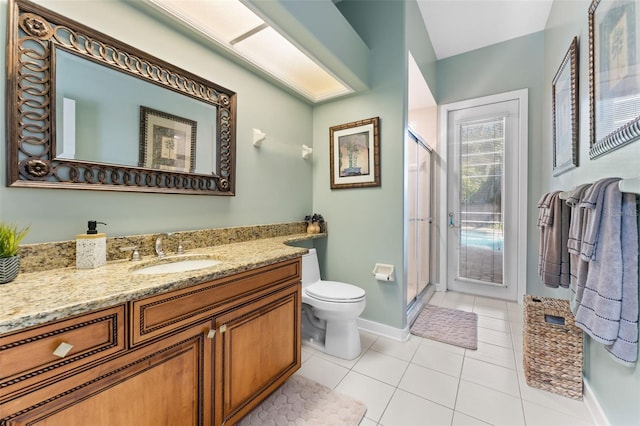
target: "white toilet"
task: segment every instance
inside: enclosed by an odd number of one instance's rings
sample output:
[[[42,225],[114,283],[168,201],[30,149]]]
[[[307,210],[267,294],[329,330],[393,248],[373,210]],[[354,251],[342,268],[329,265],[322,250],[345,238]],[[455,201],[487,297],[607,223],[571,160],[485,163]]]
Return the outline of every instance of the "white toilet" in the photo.
[[[340,282],[321,280],[320,275],[317,254],[315,249],[309,249],[309,253],[302,256],[302,336],[303,340],[328,354],[348,360],[356,358],[361,352],[360,338],[356,320],[366,307],[365,291],[357,286]]]

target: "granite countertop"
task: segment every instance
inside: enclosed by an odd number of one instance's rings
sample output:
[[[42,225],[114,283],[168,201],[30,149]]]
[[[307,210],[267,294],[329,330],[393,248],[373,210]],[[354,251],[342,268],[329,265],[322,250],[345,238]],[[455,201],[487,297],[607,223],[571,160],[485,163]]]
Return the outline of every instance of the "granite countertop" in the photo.
[[[108,262],[105,266],[95,269],[79,270],[74,267],[61,268],[29,273],[20,273],[14,281],[0,286],[0,333],[11,332],[50,321],[113,306],[134,300],[182,288],[297,257],[307,253],[308,249],[286,245],[288,243],[326,236],[326,234],[296,234],[189,250],[184,255],[166,257],[200,258],[205,257],[220,260],[220,264],[202,269],[184,272],[161,274],[132,274],[133,270],[159,262],[157,258],[148,255],[138,262],[123,260]]]

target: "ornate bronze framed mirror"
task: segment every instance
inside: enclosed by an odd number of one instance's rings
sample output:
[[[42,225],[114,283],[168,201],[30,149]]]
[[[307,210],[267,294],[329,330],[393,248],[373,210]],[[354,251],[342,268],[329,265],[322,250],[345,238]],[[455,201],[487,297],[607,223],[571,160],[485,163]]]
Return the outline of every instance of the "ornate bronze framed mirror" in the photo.
[[[235,195],[236,93],[38,5],[25,0],[10,0],[9,7],[7,59],[8,63],[7,106],[7,185],[14,187],[56,188],[214,195]]]

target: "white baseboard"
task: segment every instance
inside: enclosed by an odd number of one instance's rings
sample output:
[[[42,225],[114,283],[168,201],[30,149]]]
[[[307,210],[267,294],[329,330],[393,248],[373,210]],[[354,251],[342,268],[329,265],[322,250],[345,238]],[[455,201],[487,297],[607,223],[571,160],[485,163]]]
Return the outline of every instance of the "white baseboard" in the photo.
[[[584,388],[584,392],[583,396],[585,404],[591,415],[595,425],[602,426],[612,426],[608,419],[595,395],[592,390],[587,380],[583,377]]]
[[[408,326],[403,329],[392,327],[387,325],[364,319],[358,317],[357,321],[359,329],[370,333],[389,338],[400,341],[405,341],[409,338],[410,334],[410,330]]]

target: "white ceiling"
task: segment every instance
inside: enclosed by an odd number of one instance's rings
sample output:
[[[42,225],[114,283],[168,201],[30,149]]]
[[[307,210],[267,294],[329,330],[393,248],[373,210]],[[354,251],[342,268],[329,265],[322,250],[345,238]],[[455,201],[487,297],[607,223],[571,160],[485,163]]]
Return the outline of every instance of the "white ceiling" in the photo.
[[[417,0],[420,9],[438,60],[459,54],[543,30],[547,21],[553,0]]]

